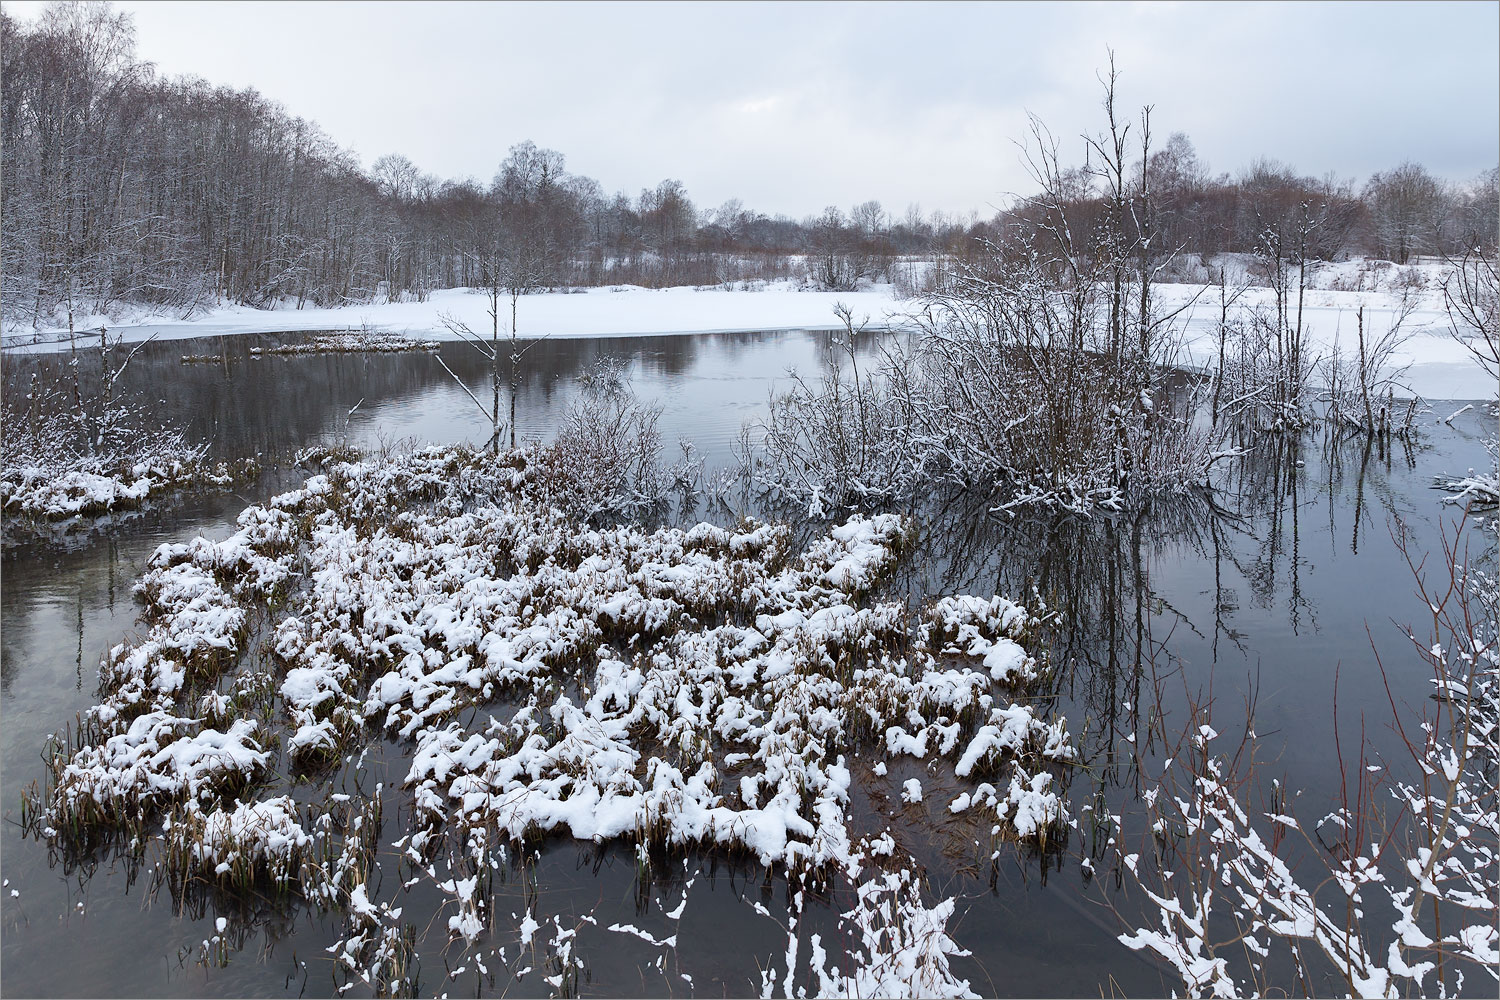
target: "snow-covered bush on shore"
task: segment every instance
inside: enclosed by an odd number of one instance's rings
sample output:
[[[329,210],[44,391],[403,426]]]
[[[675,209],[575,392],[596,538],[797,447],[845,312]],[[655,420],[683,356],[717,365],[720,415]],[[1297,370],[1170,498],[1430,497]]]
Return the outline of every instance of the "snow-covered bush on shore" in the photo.
[[[320,765],[385,738],[411,746],[401,814],[413,823],[397,844],[457,909],[452,931],[471,946],[497,929],[483,889],[496,857],[540,835],[633,842],[648,856],[702,847],[756,860],[801,887],[846,886],[861,902],[847,916],[864,951],[831,960],[845,970],[787,968],[836,990],[915,976],[920,992],[967,993],[946,962],[961,951],[944,930],[955,903],[922,904],[909,875],[876,870],[849,803],[859,758],[913,759],[974,784],[967,804],[938,815],[1006,839],[1057,845],[1068,814],[1056,786],[1075,756],[1064,720],[1028,697],[1047,668],[1030,644],[1041,623],[1036,613],[998,597],[953,596],[916,613],[877,594],[909,542],[909,524],[897,515],[850,518],[796,552],[789,527],[750,521],[733,528],[591,527],[548,503],[567,486],[537,448],[499,455],[435,448],[358,463],[331,463],[301,488],[245,511],[230,538],[161,546],[136,590],[146,603],[144,635],[111,652],[101,671],[101,698],[73,739],[52,750],[53,782],[28,807],[41,833],[68,843],[115,824],[150,842],[154,817],[166,816],[167,870],[177,882],[200,877],[223,891],[241,891],[266,879],[320,905],[347,908],[350,976],[406,984],[411,948],[393,899],[373,899],[362,841],[338,850],[312,814],[258,792],[277,738],[314,783],[327,778]],[[562,977],[577,957],[560,937]]]

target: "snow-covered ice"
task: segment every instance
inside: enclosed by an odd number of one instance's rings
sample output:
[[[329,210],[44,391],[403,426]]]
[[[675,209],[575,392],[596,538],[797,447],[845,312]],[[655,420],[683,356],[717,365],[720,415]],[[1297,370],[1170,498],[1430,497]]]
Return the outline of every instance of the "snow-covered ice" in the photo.
[[[519,304],[517,324],[522,338],[564,338],[841,328],[832,308],[841,302],[880,327],[886,315],[903,309],[885,284],[854,292],[809,291],[790,281],[777,281],[758,291],[730,291],[720,287],[649,289],[637,286],[615,286],[525,295]],[[226,305],[199,312],[186,322],[172,315],[133,314],[115,322],[101,315],[77,320],[77,329],[105,327],[128,344],[152,337],[168,340],[236,334],[358,329],[405,334],[417,339],[456,340],[438,314],[448,315],[477,331],[490,331],[486,297],[477,289],[447,289],[433,292],[426,302],[385,303],[331,308],[265,309]],[[34,349],[67,349],[66,329],[39,331],[43,344]],[[6,330],[3,341],[8,345],[24,345],[38,335],[28,328]]]

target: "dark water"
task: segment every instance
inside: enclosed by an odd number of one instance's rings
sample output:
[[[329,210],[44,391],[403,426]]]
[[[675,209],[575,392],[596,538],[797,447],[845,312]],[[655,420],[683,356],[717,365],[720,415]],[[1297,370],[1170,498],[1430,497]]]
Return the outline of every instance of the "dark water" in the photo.
[[[121,390],[150,400],[158,413],[210,445],[214,458],[289,451],[311,443],[350,443],[365,449],[414,437],[420,441],[486,441],[489,425],[468,395],[429,353],[281,355],[251,353],[308,338],[292,334],[241,336],[150,344],[130,363]],[[578,392],[578,378],[605,359],[626,359],[635,394],[662,407],[661,432],[668,443],[684,436],[702,450],[725,454],[746,419],[763,411],[771,387],[791,369],[815,376],[833,357],[827,335],[780,332],[643,337],[543,340],[527,346],[520,365],[517,437],[549,439]],[[440,355],[488,408],[491,400],[488,360],[466,343],[446,343]],[[69,360],[65,352],[48,357],[6,356],[7,379],[22,386],[30,365],[61,366]],[[85,386],[98,367],[95,355],[79,354]],[[861,355],[877,353],[880,341],[873,336],[860,342]],[[180,363],[183,356],[219,358],[217,362]],[[508,388],[502,386],[502,417],[508,416]],[[503,357],[502,383],[510,381],[509,359]]]
[[[1313,820],[1331,808],[1338,788],[1334,713],[1346,755],[1360,732],[1389,748],[1390,702],[1421,704],[1427,675],[1393,622],[1421,621],[1412,574],[1392,534],[1404,533],[1411,553],[1434,551],[1456,515],[1430,487],[1434,475],[1485,465],[1481,434],[1493,431],[1494,415],[1475,408],[1447,426],[1437,419],[1458,407],[1435,403],[1414,446],[1380,449],[1309,434],[1300,444],[1266,441],[1220,483],[1220,515],[1191,504],[1124,520],[1025,517],[1000,522],[973,504],[923,511],[923,539],[890,587],[914,599],[937,593],[1002,593],[1026,603],[1034,589],[1069,616],[1053,642],[1057,698],[1089,761],[1068,786],[1074,813],[1095,794],[1128,809],[1136,778],[1128,735],[1144,744],[1147,711],[1182,717],[1186,699],[1213,692],[1218,729],[1243,720],[1249,693],[1269,766],[1303,792],[1297,813]],[[210,898],[179,907],[143,873],[110,856],[77,863],[20,834],[19,792],[41,776],[42,742],[92,702],[98,659],[136,627],[131,585],[160,541],[227,534],[240,508],[297,483],[303,473],[285,468],[229,494],[187,498],[115,523],[106,536],[68,551],[22,547],[4,563],[0,661],[0,766],[3,800],[0,985],[7,995],[328,995],[334,984],[327,947],[340,938],[341,918],[295,907],[238,912]],[[956,790],[907,757],[882,781],[858,782],[850,812],[862,828],[890,824],[899,844],[925,867],[927,894],[961,897],[951,932],[974,955],[954,965],[982,995],[1158,995],[1170,987],[1155,968],[1115,942],[1119,927],[1106,903],[1129,904],[1084,876],[1075,839],[1064,856],[1046,861],[1009,851],[994,865],[943,812]],[[405,439],[482,442],[489,430],[467,396],[429,355],[251,356],[275,337],[153,344],[136,357],[126,379],[224,459],[344,441],[366,449]],[[657,950],[636,939],[582,925],[583,995],[756,995],[760,968],[785,962],[786,885],[750,865],[691,855],[685,875],[700,870],[680,926],[662,916],[682,897],[676,873],[642,890],[631,850],[553,840],[497,890],[497,912],[626,922],[680,942],[656,969]],[[603,356],[625,360],[637,395],[661,403],[663,440],[689,439],[711,465],[726,463],[744,420],[757,415],[789,366],[814,375],[833,358],[826,334],[775,333],[540,342],[527,353],[516,406],[521,437],[550,437],[579,389],[578,377]],[[519,983],[480,976],[457,945],[445,949],[442,911],[420,949],[423,993],[536,995],[549,989],[536,972]],[[201,966],[197,949],[220,914],[230,917],[236,947],[225,968]],[[465,344],[448,345],[442,355],[488,401],[483,359]],[[802,926],[837,943],[836,915],[849,899],[812,900]],[[370,772],[398,782],[405,770],[399,745],[373,749]],[[419,884],[402,901],[421,928],[442,897]],[[896,795],[904,778],[921,776],[926,801],[903,808]],[[1465,533],[1477,556],[1494,562],[1493,533]],[[400,815],[387,810],[384,844],[400,836]],[[221,354],[215,364],[179,364],[183,354]],[[761,900],[775,920],[754,915],[747,901]],[[450,983],[444,969],[468,968]]]

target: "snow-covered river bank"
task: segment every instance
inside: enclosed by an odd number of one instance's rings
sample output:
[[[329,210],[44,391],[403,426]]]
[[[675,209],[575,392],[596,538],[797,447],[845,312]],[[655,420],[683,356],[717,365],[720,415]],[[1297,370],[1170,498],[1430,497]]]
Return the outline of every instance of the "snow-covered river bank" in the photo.
[[[675,335],[714,332],[766,332],[838,329],[834,308],[842,303],[873,329],[909,328],[920,301],[894,298],[891,285],[881,284],[850,292],[808,291],[787,280],[756,285],[753,290],[679,287],[660,289],[620,286],[526,295],[519,301],[517,323],[521,337],[560,339]],[[80,333],[81,344],[94,346],[100,324],[125,343],[267,333],[284,333],[368,328],[417,338],[456,339],[443,318],[452,318],[486,335],[491,328],[487,298],[473,289],[433,291],[426,301],[262,310],[235,306],[210,307],[187,318],[132,309],[117,317],[75,316],[77,330],[94,332],[94,341]],[[1428,398],[1486,398],[1496,391],[1492,381],[1451,336],[1440,290],[1441,270],[1429,266],[1420,275],[1425,284],[1414,291],[1416,307],[1402,328],[1410,336],[1392,359],[1396,366],[1409,366],[1403,381],[1413,392]],[[1399,312],[1399,291],[1309,288],[1301,305],[1314,354],[1325,354],[1337,344],[1346,354],[1355,348],[1356,311],[1364,308],[1367,337],[1379,336]],[[1215,326],[1219,318],[1218,289],[1204,285],[1159,283],[1156,293],[1163,311],[1181,310],[1183,363],[1206,367],[1216,355]],[[56,352],[70,349],[67,328],[7,328],[0,339],[11,350]],[[1231,307],[1236,317],[1271,308],[1273,297],[1268,289],[1251,287]],[[1331,265],[1322,285],[1349,284],[1350,265]],[[509,301],[502,303],[501,336],[509,333]]]

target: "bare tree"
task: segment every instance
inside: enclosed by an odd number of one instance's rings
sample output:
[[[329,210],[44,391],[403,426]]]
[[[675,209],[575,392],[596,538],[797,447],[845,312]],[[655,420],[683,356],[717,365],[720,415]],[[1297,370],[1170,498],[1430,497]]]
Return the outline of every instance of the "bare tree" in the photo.
[[[490,363],[492,399],[488,410],[455,372],[437,355],[438,360],[492,424],[487,446],[498,451],[503,426],[500,410],[501,367],[503,358],[509,361],[509,446],[515,448],[517,443],[516,411],[523,357],[538,340],[521,341],[518,326],[518,304],[521,297],[539,286],[546,269],[545,250],[526,239],[529,229],[511,234],[515,242],[507,242],[499,229],[492,231],[489,245],[485,252],[475,256],[475,265],[484,279],[483,287],[491,329],[487,338],[450,313],[439,313],[440,319],[446,328],[472,346]],[[510,317],[504,338],[509,350],[502,350],[502,310],[508,299]]]
[[[1500,283],[1495,255],[1476,249],[1449,258],[1450,270],[1443,283],[1444,298],[1452,335],[1467,348],[1493,380],[1500,381]]]
[[[1324,363],[1328,418],[1342,427],[1368,435],[1405,435],[1410,432],[1418,401],[1400,382],[1407,366],[1395,364],[1395,353],[1410,336],[1403,328],[1418,304],[1408,289],[1402,296],[1395,313],[1382,330],[1368,322],[1363,304],[1356,311],[1356,340],[1354,353],[1346,357],[1337,345]],[[1396,406],[1395,392],[1399,387],[1407,398],[1404,408]]]
[[[1376,243],[1382,256],[1399,264],[1406,264],[1413,254],[1433,252],[1436,248],[1446,206],[1446,197],[1442,184],[1417,163],[1408,161],[1393,169],[1375,174],[1366,185],[1365,196],[1370,206]]]
[[[1205,481],[1221,431],[1193,421],[1194,394],[1171,390],[1167,366],[1174,356],[1178,310],[1161,310],[1152,298],[1151,284],[1172,253],[1155,247],[1152,189],[1130,173],[1136,149],[1144,162],[1150,154],[1149,108],[1138,129],[1117,115],[1113,74],[1103,80],[1107,130],[1084,140],[1105,191],[1107,214],[1085,230],[1072,210],[1079,177],[1062,164],[1059,145],[1039,120],[1022,155],[1041,193],[1030,198],[995,238],[977,240],[972,254],[950,258],[951,289],[931,295],[917,320],[924,334],[910,353],[888,353],[877,378],[829,376],[820,387],[798,381],[790,393],[775,402],[767,427],[763,483],[814,508],[946,488],[1000,495],[999,511],[1034,505],[1077,511],[1134,508],[1165,492],[1186,492]],[[819,223],[830,234],[843,226],[842,214],[831,208]]]
[[[857,229],[852,229],[839,207],[829,205],[810,226],[811,234],[809,242],[813,257],[812,276],[823,288],[833,291],[852,291],[860,279],[869,276],[871,263],[861,247],[860,235]]]

